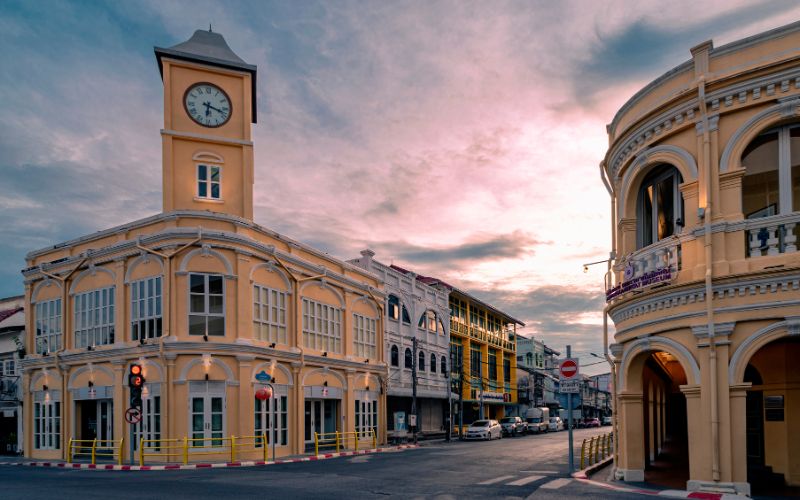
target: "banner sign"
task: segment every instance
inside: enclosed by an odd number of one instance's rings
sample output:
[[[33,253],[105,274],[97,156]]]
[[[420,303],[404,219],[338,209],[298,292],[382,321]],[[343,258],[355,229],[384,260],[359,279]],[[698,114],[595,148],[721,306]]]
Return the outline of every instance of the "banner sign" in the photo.
[[[627,292],[640,289],[660,283],[670,282],[675,277],[670,267],[656,270],[646,273],[641,276],[625,281],[610,289],[606,290],[606,300],[609,301]]]
[[[503,402],[505,401],[504,393],[492,392],[483,392],[482,400],[486,401],[490,401]]]

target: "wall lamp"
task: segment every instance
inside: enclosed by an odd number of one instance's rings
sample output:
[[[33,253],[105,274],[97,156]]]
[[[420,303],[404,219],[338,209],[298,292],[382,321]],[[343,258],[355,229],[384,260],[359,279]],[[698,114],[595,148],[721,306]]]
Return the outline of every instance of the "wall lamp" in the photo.
[[[326,379],[323,383],[323,386],[327,387],[328,385],[328,383]]]
[[[208,335],[206,334],[204,334],[203,337],[204,341],[207,342],[209,341]]]
[[[90,380],[88,383],[88,387],[90,388],[94,387],[94,385],[93,381]]]
[[[205,380],[208,381],[209,381],[209,375],[207,372],[205,375]]]
[[[324,357],[327,357],[328,356],[328,352],[326,351],[322,353],[323,358]]]
[[[43,387],[42,385],[43,391],[48,391],[48,387],[47,385],[43,385]]]
[[[371,361],[369,359],[365,359],[364,363],[367,364]]]
[[[276,343],[274,342],[272,342],[269,346],[270,348],[274,348],[276,347]]]

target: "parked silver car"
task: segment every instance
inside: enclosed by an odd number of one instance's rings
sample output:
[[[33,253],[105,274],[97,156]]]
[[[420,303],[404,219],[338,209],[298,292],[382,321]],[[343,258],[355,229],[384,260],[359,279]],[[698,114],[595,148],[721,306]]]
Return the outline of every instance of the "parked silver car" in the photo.
[[[500,424],[495,420],[479,420],[474,422],[467,428],[466,439],[480,439],[489,440],[497,438],[502,438],[502,432]]]
[[[501,425],[503,434],[506,435],[513,436],[525,434],[527,431],[527,423],[521,417],[517,416],[513,416],[509,417],[505,417],[500,420]]]
[[[549,428],[548,430],[551,432],[560,431],[565,429],[564,423],[560,417],[550,417]]]

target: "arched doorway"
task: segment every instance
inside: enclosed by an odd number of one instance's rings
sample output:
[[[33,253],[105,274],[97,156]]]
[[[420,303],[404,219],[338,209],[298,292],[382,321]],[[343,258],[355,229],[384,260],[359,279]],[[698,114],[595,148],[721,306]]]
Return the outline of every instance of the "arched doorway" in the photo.
[[[686,374],[680,364],[674,356],[664,351],[650,353],[645,361],[642,372],[643,398],[643,418],[645,458],[645,482],[684,489],[689,477],[689,461],[686,399],[679,386],[687,384]]]
[[[653,342],[630,347],[623,357],[623,370],[622,391],[618,408],[622,433],[619,442],[621,452],[618,467],[626,481],[643,481],[677,489],[685,489],[690,476],[689,461],[689,423],[687,419],[687,399],[691,399],[691,406],[696,411],[699,400],[699,370],[692,356],[678,344],[673,352],[657,349],[662,346],[670,349],[675,343],[665,339],[657,344]]]
[[[800,493],[800,458],[800,437],[796,431],[797,424],[800,420],[800,364],[796,363],[800,356],[800,337],[783,337],[762,346],[753,354],[745,368],[743,381],[752,385],[747,389],[745,420],[747,459],[747,478],[753,493],[760,495],[780,495]]]

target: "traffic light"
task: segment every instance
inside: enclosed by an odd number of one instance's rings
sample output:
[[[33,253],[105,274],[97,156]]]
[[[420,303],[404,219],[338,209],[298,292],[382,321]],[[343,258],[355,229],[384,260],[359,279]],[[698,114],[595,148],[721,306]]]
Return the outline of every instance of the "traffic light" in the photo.
[[[142,407],[142,391],[145,381],[145,379],[143,375],[142,366],[138,364],[132,364],[129,370],[129,374],[128,378],[130,394],[130,407],[141,409]]]

